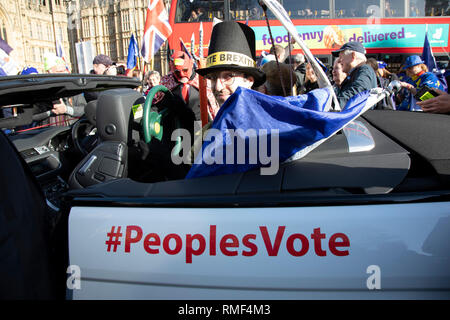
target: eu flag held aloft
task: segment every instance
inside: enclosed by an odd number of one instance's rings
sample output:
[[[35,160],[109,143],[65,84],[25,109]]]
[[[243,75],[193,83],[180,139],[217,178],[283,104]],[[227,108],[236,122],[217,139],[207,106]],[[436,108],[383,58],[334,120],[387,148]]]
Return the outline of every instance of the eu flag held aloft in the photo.
[[[132,70],[136,67],[137,63],[138,49],[136,41],[134,37],[134,34],[132,34],[130,40],[128,51],[127,62],[127,68],[128,70]]]
[[[445,78],[442,72],[440,71],[433,54],[431,46],[429,42],[427,32],[425,35],[424,45],[422,55],[421,57],[424,62],[428,68],[429,72],[430,72],[434,73],[442,84],[444,91],[447,91],[448,86]]]
[[[257,168],[261,168],[261,174],[276,174],[267,169],[269,157],[281,163],[287,160],[294,160],[302,157],[312,150],[372,106],[368,101],[370,93],[366,91],[354,96],[341,112],[325,112],[332,100],[330,88],[317,89],[303,95],[288,97],[267,96],[256,91],[239,87],[236,91],[221,107],[210,129],[206,135],[202,148],[198,153],[192,166],[186,177],[187,179],[199,177],[243,172]]]

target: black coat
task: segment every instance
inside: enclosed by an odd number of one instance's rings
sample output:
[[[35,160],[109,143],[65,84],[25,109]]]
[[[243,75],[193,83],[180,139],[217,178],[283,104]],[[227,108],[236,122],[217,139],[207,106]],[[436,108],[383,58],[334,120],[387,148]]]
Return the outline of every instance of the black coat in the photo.
[[[301,91],[306,79],[305,80],[306,72],[306,63],[302,63],[304,64],[300,64],[294,71],[294,72],[296,76],[296,82],[297,92],[299,92]]]
[[[342,110],[350,98],[359,93],[377,87],[377,78],[373,68],[365,64],[353,69],[349,76],[344,80],[340,88],[338,88],[336,92],[337,98]]]

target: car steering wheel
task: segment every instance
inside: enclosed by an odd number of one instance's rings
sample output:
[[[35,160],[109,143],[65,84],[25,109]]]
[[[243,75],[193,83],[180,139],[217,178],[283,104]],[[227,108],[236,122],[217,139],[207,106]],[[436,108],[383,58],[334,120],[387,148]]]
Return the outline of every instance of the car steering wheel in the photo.
[[[150,143],[152,138],[155,138],[162,142],[163,132],[163,127],[162,122],[163,118],[167,116],[169,112],[169,108],[164,108],[161,112],[157,112],[151,111],[152,103],[155,96],[158,92],[162,92],[169,95],[173,98],[173,93],[169,89],[162,85],[159,85],[152,88],[149,92],[146,99],[144,106],[142,124],[143,131],[144,137],[144,141],[148,144]],[[173,154],[178,154],[181,149],[181,138],[182,137],[178,136],[173,150]],[[180,121],[178,117],[174,117],[175,125],[175,129],[180,129]]]
[[[85,118],[81,118],[72,125],[71,133],[73,142],[75,147],[78,152],[85,156],[94,148],[98,141],[98,136],[96,133],[97,128],[90,122]]]

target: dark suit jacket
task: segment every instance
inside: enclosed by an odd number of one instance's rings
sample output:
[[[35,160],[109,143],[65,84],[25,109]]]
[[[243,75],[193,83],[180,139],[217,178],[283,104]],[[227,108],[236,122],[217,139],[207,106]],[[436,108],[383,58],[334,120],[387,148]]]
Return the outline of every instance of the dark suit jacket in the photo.
[[[349,76],[345,79],[340,88],[338,88],[336,93],[341,109],[343,109],[350,98],[359,93],[377,87],[377,78],[373,68],[365,64],[352,70]]]

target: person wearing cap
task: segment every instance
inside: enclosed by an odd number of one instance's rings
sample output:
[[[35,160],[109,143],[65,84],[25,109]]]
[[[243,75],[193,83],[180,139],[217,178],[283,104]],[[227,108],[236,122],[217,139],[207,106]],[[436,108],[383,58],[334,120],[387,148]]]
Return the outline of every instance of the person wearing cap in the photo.
[[[87,103],[85,98],[84,98],[83,94],[81,94],[68,98],[62,98],[57,101],[53,101],[53,107],[51,111],[52,112],[48,111],[50,117],[51,113],[57,116],[62,116],[58,118],[49,120],[51,123],[56,122],[56,125],[67,122],[64,115],[67,115],[77,117],[81,117],[84,113],[84,109]],[[47,53],[44,57],[44,68],[45,72],[49,73],[58,74],[66,74],[70,73],[63,59],[59,57],[52,53]]]
[[[113,64],[113,62],[110,57],[104,54],[100,54],[95,56],[93,60],[93,70],[89,73],[97,75],[117,75],[117,68]],[[93,91],[89,92],[85,92],[84,96],[87,102],[94,101],[92,100],[97,100],[101,92]]]
[[[34,74],[38,74],[38,72],[36,68],[27,66],[28,67],[23,67],[25,68],[21,71],[20,75],[27,75]]]
[[[183,51],[175,50],[170,57],[169,66],[171,71],[160,79],[160,84],[168,88],[172,92],[179,102],[192,111],[196,121],[201,120],[200,111],[199,77],[194,68],[194,61]],[[214,96],[209,88],[207,88],[208,112],[208,119],[213,120],[219,108]],[[152,103],[155,107],[162,100],[163,94],[157,94]]]
[[[93,60],[93,69],[95,74],[100,75],[107,74],[108,69],[113,65],[113,62],[109,56],[102,54],[98,54]]]
[[[263,71],[257,68],[256,61],[255,36],[254,30],[244,24],[233,21],[225,21],[215,25],[212,31],[208,55],[205,68],[198,69],[197,72],[201,75],[206,77],[219,105],[222,106],[226,101],[236,90],[239,86],[250,89],[258,87],[265,83],[266,77]]]
[[[390,72],[386,67],[387,67],[387,63],[383,61],[377,61],[378,66],[377,75],[385,79],[388,79],[389,81],[390,82],[395,80],[399,80],[398,76],[394,73]]]
[[[347,78],[343,82],[340,88],[337,88],[336,96],[342,109],[344,107],[350,98],[359,93],[377,87],[376,75],[374,70],[366,64],[367,59],[365,55],[366,51],[363,45],[359,42],[347,42],[338,50],[332,52],[333,56],[338,58],[338,63],[342,65],[342,71],[348,74]]]
[[[59,73],[69,73],[69,71],[63,59],[59,57],[52,53],[46,53],[44,56],[44,72],[54,74]]]
[[[416,111],[422,111],[420,105],[417,105],[414,96],[422,87],[426,85],[431,88],[435,88],[441,90],[445,90],[442,84],[437,77],[432,72],[428,72],[428,68],[422,59],[417,55],[413,55],[408,57],[405,61],[403,69],[405,69],[406,73],[409,78],[407,81],[401,81],[401,86],[405,89],[402,93],[404,97],[403,100],[397,108],[397,110]]]

